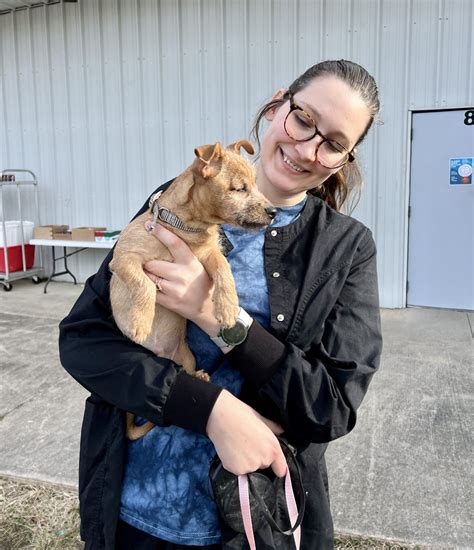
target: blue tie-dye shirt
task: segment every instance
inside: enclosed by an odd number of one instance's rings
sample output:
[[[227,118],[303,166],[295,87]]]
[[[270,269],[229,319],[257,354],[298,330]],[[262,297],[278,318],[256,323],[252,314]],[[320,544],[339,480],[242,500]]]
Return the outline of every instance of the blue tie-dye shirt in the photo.
[[[210,463],[215,453],[214,446],[206,436],[174,426],[166,427],[156,427],[139,440],[128,443],[128,453],[122,490],[120,519],[152,535],[177,544],[202,546],[220,543],[221,539],[217,513],[208,476]],[[250,315],[268,328],[270,316],[263,252],[265,229],[250,232],[226,224],[223,228],[227,237],[234,247],[227,257],[233,272],[240,304]],[[242,376],[225,361],[219,348],[194,324],[188,323],[187,335],[188,343],[196,358],[197,368],[206,370],[211,376],[211,382],[224,387],[235,395],[239,395],[242,384]],[[294,221],[304,206],[305,200],[294,206],[279,209],[271,227],[281,227]]]

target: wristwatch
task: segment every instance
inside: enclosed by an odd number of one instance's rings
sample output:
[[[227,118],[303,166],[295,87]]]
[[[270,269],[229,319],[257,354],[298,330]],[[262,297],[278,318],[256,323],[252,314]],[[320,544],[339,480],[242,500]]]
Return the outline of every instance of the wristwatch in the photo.
[[[250,327],[253,321],[252,317],[242,308],[240,308],[235,325],[229,328],[225,328],[221,327],[218,336],[210,338],[218,347],[224,351],[229,351],[234,347],[244,342],[247,336]]]

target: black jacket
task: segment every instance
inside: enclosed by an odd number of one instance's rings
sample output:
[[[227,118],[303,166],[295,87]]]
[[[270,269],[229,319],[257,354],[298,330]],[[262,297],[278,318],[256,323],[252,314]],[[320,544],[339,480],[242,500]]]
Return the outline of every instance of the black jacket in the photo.
[[[266,231],[264,251],[271,315],[271,328],[267,331],[255,320],[245,341],[226,356],[241,372],[245,381],[241,398],[261,413],[282,425],[290,442],[298,448],[300,466],[307,495],[307,506],[303,523],[302,550],[333,548],[333,529],[330,511],[324,455],[328,442],[349,433],[356,423],[356,411],[378,366],[382,347],[379,312],[375,245],[370,231],[359,222],[336,212],[319,199],[310,195],[299,218],[291,225]],[[81,512],[81,535],[91,549],[113,549],[120,499],[126,444],[124,436],[124,410],[146,418],[159,426],[174,425],[204,433],[209,414],[221,389],[189,375],[179,366],[126,339],[114,324],[109,303],[109,263],[112,251],[95,276],[91,277],[70,313],[60,324],[60,358],[65,369],[92,394],[86,402],[81,438],[79,481]]]

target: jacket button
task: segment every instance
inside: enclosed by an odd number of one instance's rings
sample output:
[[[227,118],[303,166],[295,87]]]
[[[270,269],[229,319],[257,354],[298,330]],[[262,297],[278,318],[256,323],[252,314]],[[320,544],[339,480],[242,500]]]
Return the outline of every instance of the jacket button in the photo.
[[[279,272],[275,272],[271,275],[275,278],[277,278],[281,275],[280,274]]]
[[[278,232],[276,230],[272,230],[270,233],[271,236],[273,237],[277,236]]]
[[[283,314],[278,314],[277,316],[277,320],[281,322],[284,321],[285,318]]]

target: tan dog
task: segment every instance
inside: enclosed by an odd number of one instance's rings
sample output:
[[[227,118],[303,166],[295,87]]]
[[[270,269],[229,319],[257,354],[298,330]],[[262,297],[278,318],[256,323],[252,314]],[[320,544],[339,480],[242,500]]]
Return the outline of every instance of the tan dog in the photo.
[[[150,220],[159,223],[186,241],[195,255],[202,263],[214,284],[213,297],[215,317],[224,328],[235,325],[239,304],[231,269],[220,248],[218,225],[226,223],[248,228],[258,228],[269,224],[276,212],[256,188],[254,167],[239,154],[241,146],[250,154],[255,153],[250,142],[242,140],[224,149],[219,144],[202,146],[195,149],[196,160],[161,194],[151,198],[151,210],[139,216],[122,231],[109,266],[112,273],[110,285],[110,296],[113,314],[117,325],[124,334],[132,340],[152,350],[158,355],[169,358],[182,365],[187,372],[208,380],[208,375],[202,371],[195,373],[195,359],[186,342],[186,319],[156,304],[157,287],[144,272],[144,264],[151,260],[161,260],[172,261],[172,256],[166,247],[145,229],[145,221]],[[150,421],[138,428],[131,413],[127,413],[127,438],[136,440],[155,426]]]

